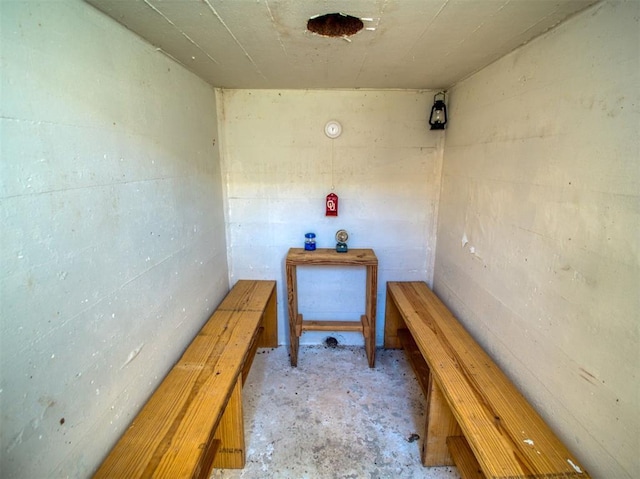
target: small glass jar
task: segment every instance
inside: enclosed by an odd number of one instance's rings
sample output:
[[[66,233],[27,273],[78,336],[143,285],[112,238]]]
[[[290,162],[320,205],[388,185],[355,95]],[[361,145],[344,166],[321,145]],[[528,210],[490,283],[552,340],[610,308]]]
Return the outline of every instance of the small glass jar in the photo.
[[[305,235],[305,245],[304,249],[308,251],[312,251],[316,250],[316,237],[315,233],[308,233],[306,234]]]

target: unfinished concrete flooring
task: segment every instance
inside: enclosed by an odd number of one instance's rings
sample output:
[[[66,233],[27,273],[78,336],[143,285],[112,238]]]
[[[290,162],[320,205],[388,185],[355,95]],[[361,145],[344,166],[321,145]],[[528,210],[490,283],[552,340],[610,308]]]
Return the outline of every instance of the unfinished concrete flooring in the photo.
[[[420,463],[420,441],[416,438],[424,423],[424,399],[412,371],[401,351],[378,350],[375,369],[369,369],[363,347],[344,347],[304,346],[300,348],[297,369],[290,366],[287,347],[259,350],[244,388],[244,397],[247,462],[243,470],[215,470],[211,478],[292,479],[332,479],[336,478],[397,479],[405,478],[460,479],[455,467],[425,468]]]

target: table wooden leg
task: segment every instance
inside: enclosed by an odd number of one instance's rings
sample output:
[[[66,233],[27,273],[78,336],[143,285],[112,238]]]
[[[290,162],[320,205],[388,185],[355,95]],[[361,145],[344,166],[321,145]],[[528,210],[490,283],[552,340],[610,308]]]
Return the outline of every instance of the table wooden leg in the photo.
[[[377,295],[377,266],[373,265],[366,267],[366,314],[368,325],[365,336],[365,348],[368,359],[369,367],[371,368],[375,367],[376,323]]]
[[[286,265],[287,294],[288,296],[288,312],[290,339],[290,362],[292,367],[297,367],[297,363],[299,344],[299,337],[296,328],[296,324],[298,316],[297,280],[296,265]]]

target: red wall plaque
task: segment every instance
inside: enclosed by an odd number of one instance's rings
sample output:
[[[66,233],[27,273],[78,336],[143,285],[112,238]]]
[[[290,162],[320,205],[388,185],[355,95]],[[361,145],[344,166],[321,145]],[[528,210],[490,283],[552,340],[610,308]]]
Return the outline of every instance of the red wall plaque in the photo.
[[[338,216],[338,197],[335,193],[330,193],[326,198],[326,216]]]

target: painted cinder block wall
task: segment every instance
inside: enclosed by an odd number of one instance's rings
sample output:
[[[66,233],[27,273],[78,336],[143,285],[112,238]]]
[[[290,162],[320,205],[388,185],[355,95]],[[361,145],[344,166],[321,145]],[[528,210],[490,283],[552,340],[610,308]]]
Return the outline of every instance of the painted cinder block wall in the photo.
[[[640,1],[600,3],[457,85],[450,93],[451,121],[446,136],[434,282],[436,292],[447,303],[595,477],[617,479],[640,477],[640,377],[640,146]]]
[[[1,40],[0,167],[0,476],[4,478],[88,478],[229,288],[219,153],[213,143],[217,136],[216,103],[214,89],[93,8],[80,1],[54,2],[0,2]]]
[[[284,261],[290,247],[303,247],[305,232],[316,232],[318,247],[335,248],[335,232],[343,227],[350,233],[350,248],[373,248],[379,260],[377,342],[382,345],[386,280],[431,280],[433,271],[437,202],[440,189],[443,132],[428,130],[427,115],[433,102],[433,91],[309,91],[219,90],[222,147],[231,282],[240,278],[277,279],[279,286],[279,324],[280,344],[288,343],[288,321]],[[298,267],[299,309],[306,319],[358,320],[365,311],[365,268]],[[341,344],[362,344],[361,333],[304,333],[301,344],[318,343],[328,336],[336,337]],[[340,197],[338,217],[325,217],[325,197],[332,191]],[[340,121],[343,131],[337,139],[328,138],[324,132],[325,123],[333,119]]]

